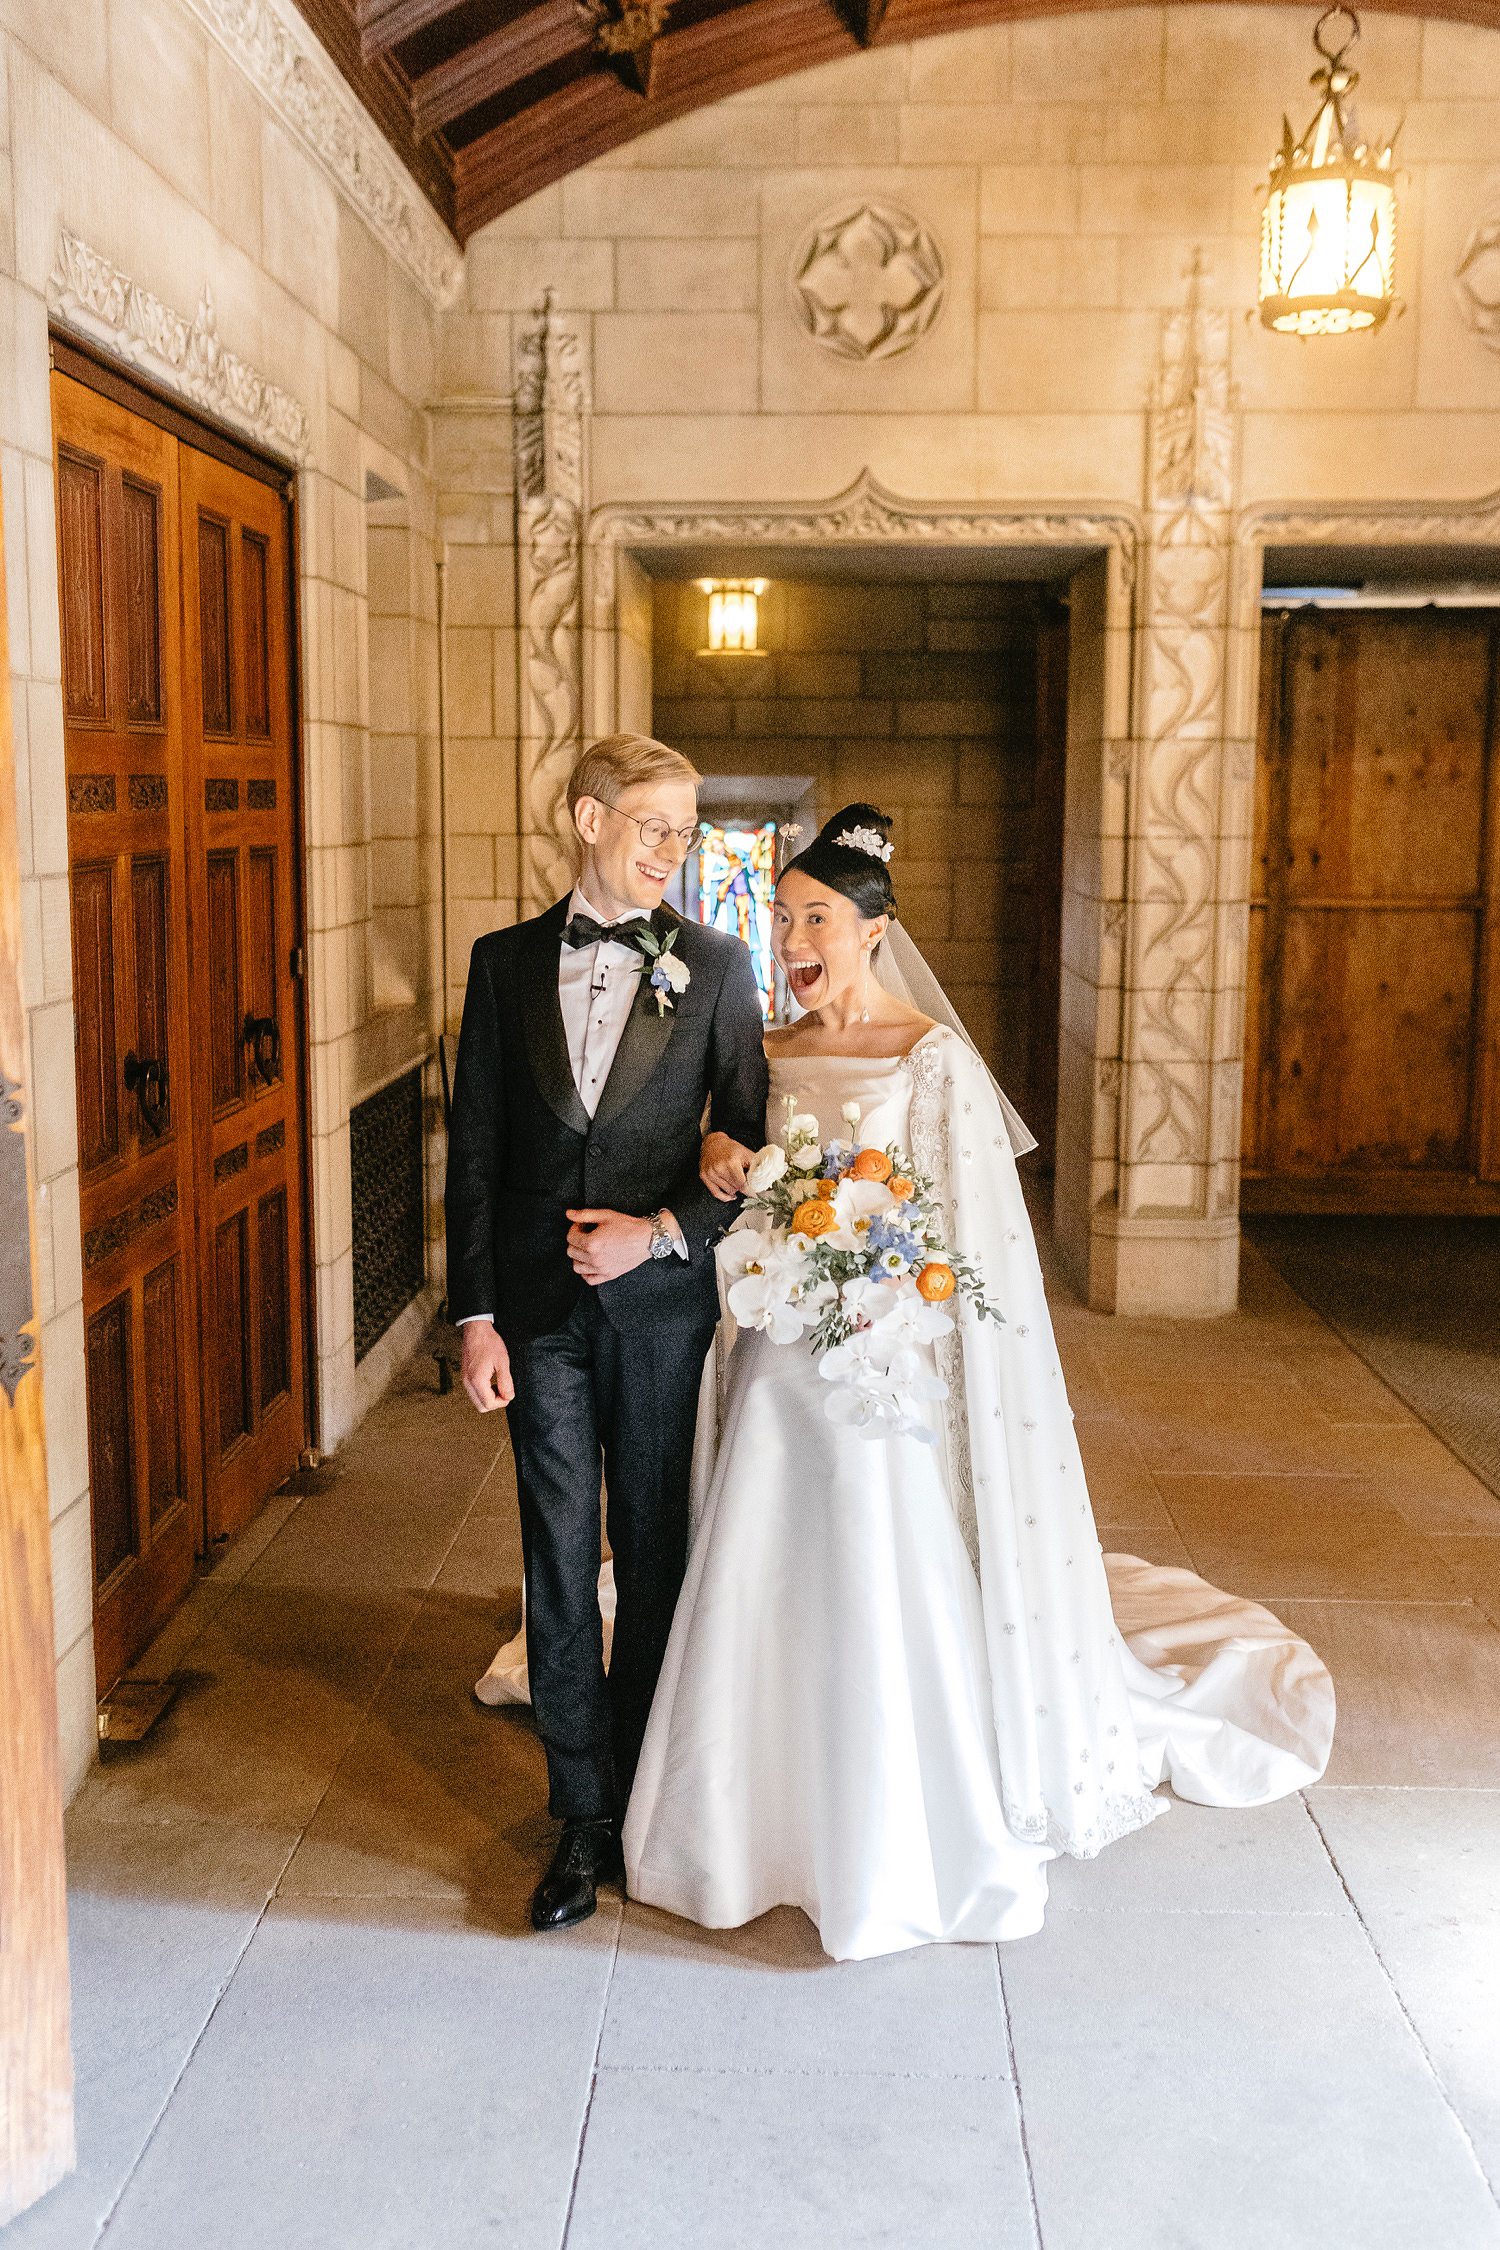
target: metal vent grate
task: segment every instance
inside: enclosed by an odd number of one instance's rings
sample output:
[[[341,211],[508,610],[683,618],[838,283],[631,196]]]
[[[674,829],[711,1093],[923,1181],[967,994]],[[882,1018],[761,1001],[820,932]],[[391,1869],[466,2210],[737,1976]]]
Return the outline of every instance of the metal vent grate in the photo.
[[[351,1111],[354,1331],[356,1361],[364,1357],[421,1289],[425,1279],[423,1154],[421,1071],[418,1067]]]

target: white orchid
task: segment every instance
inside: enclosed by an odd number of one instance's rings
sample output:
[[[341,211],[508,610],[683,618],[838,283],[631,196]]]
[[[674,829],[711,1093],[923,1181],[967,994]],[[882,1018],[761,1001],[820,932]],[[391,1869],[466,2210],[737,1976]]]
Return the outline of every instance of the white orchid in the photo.
[[[896,1208],[895,1200],[883,1184],[875,1181],[846,1179],[839,1182],[831,1203],[838,1223],[837,1230],[821,1238],[836,1248],[862,1252],[871,1219]]]
[[[747,1191],[753,1195],[762,1194],[786,1173],[788,1166],[786,1151],[780,1144],[770,1143],[763,1147],[752,1160],[747,1177]]]
[[[718,1248],[718,1260],[729,1284],[726,1292],[729,1309],[739,1327],[769,1331],[774,1344],[795,1342],[815,1315],[811,1304],[800,1301],[806,1256],[801,1250],[751,1230],[725,1237]]]

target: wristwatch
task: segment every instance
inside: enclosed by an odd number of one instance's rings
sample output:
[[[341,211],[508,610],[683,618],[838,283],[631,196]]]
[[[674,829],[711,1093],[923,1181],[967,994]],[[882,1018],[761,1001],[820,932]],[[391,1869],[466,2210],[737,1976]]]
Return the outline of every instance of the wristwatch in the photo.
[[[664,1210],[660,1210],[650,1216],[651,1236],[649,1254],[653,1261],[662,1261],[675,1255],[676,1244]]]

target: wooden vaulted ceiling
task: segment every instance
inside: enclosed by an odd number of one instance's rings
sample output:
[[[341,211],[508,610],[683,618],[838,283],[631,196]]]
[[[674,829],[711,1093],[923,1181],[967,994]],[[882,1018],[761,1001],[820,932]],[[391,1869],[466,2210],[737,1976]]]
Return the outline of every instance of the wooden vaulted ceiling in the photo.
[[[881,45],[1018,17],[1098,4],[1098,0],[296,0],[302,13],[461,243],[491,219],[597,156],[667,121],[759,83]],[[1392,12],[1444,15],[1500,27],[1500,0],[1382,0]]]

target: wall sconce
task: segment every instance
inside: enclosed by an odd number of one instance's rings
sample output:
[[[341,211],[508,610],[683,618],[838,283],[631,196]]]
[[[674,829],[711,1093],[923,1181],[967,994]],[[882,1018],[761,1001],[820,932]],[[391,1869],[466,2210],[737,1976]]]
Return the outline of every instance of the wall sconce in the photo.
[[[769,581],[759,579],[748,581],[719,581],[706,579],[698,583],[709,598],[709,633],[707,650],[699,653],[758,652],[758,600],[767,590]]]
[[[1356,118],[1345,100],[1359,81],[1343,60],[1360,36],[1359,19],[1351,9],[1335,5],[1319,18],[1312,39],[1325,64],[1309,80],[1323,94],[1319,110],[1300,141],[1293,143],[1288,119],[1284,118],[1282,146],[1271,166],[1263,215],[1259,301],[1262,324],[1281,332],[1301,336],[1338,335],[1381,327],[1394,302],[1395,175],[1392,168],[1393,140],[1377,151],[1361,139]],[[1324,44],[1325,27],[1341,18],[1350,29],[1333,50]]]

